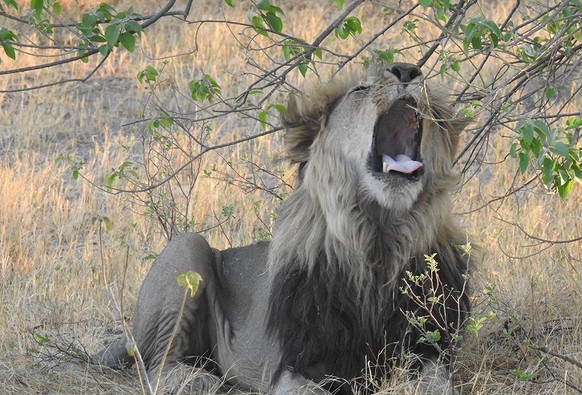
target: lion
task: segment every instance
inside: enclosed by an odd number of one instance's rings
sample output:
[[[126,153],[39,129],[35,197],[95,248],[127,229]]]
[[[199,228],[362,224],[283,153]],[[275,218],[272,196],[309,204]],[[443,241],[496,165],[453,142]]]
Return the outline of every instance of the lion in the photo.
[[[151,380],[170,372],[182,361],[212,359],[217,374],[250,390],[274,394],[325,394],[350,391],[350,381],[371,373],[380,379],[408,355],[416,355],[421,392],[438,394],[455,393],[448,369],[452,337],[461,330],[470,310],[467,282],[471,264],[459,246],[466,243],[464,234],[453,220],[449,193],[458,180],[451,166],[461,131],[468,120],[455,118],[445,99],[429,89],[418,66],[404,63],[371,65],[364,73],[317,86],[308,92],[291,98],[284,117],[286,154],[298,167],[298,185],[280,208],[272,240],[220,251],[212,248],[200,234],[183,234],[173,237],[151,267],[140,289],[131,333]],[[127,352],[125,336],[93,357],[93,361],[112,367],[132,364],[134,360]],[[178,274],[190,271],[198,273],[203,279],[195,296],[186,300],[181,320],[177,323],[184,290],[175,282]],[[434,253],[439,267],[427,272],[426,256]],[[410,280],[407,292],[403,292],[403,280],[423,277],[425,282]],[[440,337],[428,342],[425,335],[438,329]],[[413,317],[427,318],[422,325],[410,324]],[[318,384],[328,377],[341,378],[323,386]]]

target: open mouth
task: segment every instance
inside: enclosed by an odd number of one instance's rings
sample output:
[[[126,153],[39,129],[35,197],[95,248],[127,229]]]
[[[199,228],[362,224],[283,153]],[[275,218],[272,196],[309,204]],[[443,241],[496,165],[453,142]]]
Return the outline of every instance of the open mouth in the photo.
[[[395,102],[388,111],[380,116],[375,125],[374,134],[369,160],[369,166],[372,172],[377,175],[399,175],[413,179],[418,178],[422,172],[422,165],[420,151],[420,145],[422,136],[421,123],[421,118],[415,109],[416,105],[412,100],[402,99]]]

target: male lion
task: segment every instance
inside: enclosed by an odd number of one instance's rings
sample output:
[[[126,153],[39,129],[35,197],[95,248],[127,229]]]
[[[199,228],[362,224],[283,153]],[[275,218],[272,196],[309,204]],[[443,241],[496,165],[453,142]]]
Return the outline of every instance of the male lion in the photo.
[[[150,269],[139,294],[132,333],[151,379],[162,365],[168,373],[179,361],[195,356],[209,357],[216,363],[219,374],[250,389],[276,394],[329,393],[316,384],[330,375],[348,380],[372,373],[380,378],[407,355],[417,354],[423,393],[454,393],[443,358],[455,332],[461,328],[470,310],[465,280],[469,265],[459,248],[465,239],[452,220],[449,191],[457,180],[451,168],[459,134],[467,121],[453,119],[450,108],[426,88],[420,70],[412,64],[371,65],[366,74],[350,81],[332,82],[290,101],[283,123],[287,128],[285,140],[289,158],[299,165],[298,186],[281,208],[273,241],[219,251],[211,248],[199,234],[184,234],[173,238]],[[177,274],[189,271],[199,272],[203,280],[196,296],[187,300],[184,313],[168,352],[168,343],[177,320],[183,291],[176,283]],[[93,359],[110,367],[134,362],[125,350],[126,339],[120,339]],[[435,253],[438,267],[428,271],[424,256]],[[327,390],[349,391],[337,383]],[[424,325],[410,325],[415,315]],[[407,292],[402,292],[403,278],[408,280]],[[430,339],[421,338],[438,330],[438,335]]]

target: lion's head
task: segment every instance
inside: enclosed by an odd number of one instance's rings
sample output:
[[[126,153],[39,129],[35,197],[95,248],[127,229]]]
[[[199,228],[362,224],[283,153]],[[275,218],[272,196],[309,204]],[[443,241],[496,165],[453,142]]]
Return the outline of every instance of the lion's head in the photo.
[[[341,81],[334,81],[325,86],[319,86],[291,101],[284,122],[288,129],[285,138],[290,159],[300,164],[302,182],[320,184],[327,177],[335,177],[338,182],[350,172],[355,175],[360,193],[377,201],[384,209],[399,210],[410,210],[423,190],[438,188],[450,182],[452,160],[457,146],[459,133],[464,122],[452,118],[452,112],[443,98],[435,96],[426,85],[420,71],[416,66],[400,63],[388,64],[379,64],[371,66],[365,75]]]
[[[329,83],[319,85],[290,100],[283,122],[287,129],[285,142],[289,158],[299,165],[299,185],[280,210],[270,255],[271,272],[293,263],[312,269],[325,260],[351,274],[357,283],[365,284],[370,273],[360,263],[386,259],[378,256],[380,250],[391,249],[391,259],[399,264],[390,265],[394,280],[404,263],[420,251],[429,252],[443,230],[452,223],[449,193],[457,180],[452,164],[461,129],[467,124],[467,120],[453,118],[453,111],[444,98],[433,93],[427,86],[419,69],[411,64],[373,64],[362,74],[333,80]],[[377,247],[387,242],[391,246]]]

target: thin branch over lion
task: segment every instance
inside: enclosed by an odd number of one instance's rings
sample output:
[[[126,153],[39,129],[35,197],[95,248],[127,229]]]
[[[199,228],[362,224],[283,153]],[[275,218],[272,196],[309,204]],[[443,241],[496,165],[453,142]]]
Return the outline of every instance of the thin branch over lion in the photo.
[[[215,362],[218,373],[250,389],[277,394],[328,393],[316,384],[330,376],[346,379],[326,387],[331,391],[349,391],[349,381],[370,373],[380,379],[412,352],[418,355],[422,391],[441,394],[454,392],[446,369],[451,339],[462,327],[470,309],[466,283],[469,264],[459,247],[466,239],[453,222],[449,193],[457,179],[451,167],[460,132],[467,121],[453,119],[452,110],[426,87],[419,69],[412,64],[373,65],[364,75],[318,87],[290,101],[284,121],[287,131],[285,138],[289,159],[298,164],[298,186],[281,207],[273,241],[220,251],[211,248],[199,234],[185,234],[173,238],[150,269],[139,294],[132,333],[152,381],[163,364],[165,383],[179,384],[178,361],[206,356]],[[203,280],[197,296],[188,299],[177,333],[163,362],[179,312],[183,291],[176,283],[176,275],[189,271],[199,272]],[[134,362],[125,349],[126,339],[120,339],[93,359],[110,367]],[[436,253],[438,268],[427,271],[426,255]],[[423,337],[438,330],[439,335],[431,341]],[[423,325],[411,325],[412,318],[425,320]],[[402,292],[403,280],[409,278],[407,292]]]

